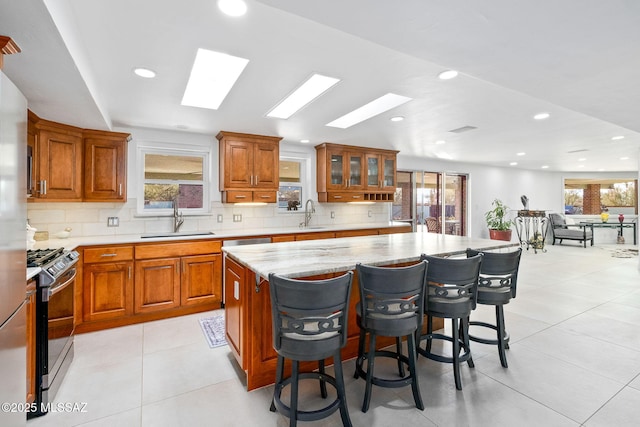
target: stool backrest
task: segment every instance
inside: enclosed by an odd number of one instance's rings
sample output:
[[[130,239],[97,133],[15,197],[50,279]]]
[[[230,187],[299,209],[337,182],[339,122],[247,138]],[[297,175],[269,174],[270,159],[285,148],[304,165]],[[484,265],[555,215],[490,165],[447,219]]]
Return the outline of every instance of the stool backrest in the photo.
[[[295,358],[296,354],[303,360],[305,355],[316,357],[319,351],[325,351],[331,353],[346,344],[346,332],[348,316],[348,305],[351,289],[353,272],[348,272],[340,277],[323,280],[301,280],[285,278],[274,274],[269,274],[269,285],[271,301],[273,344],[275,351],[282,350],[286,353],[285,357]],[[321,360],[318,358],[310,360]]]
[[[467,313],[476,308],[478,279],[483,256],[479,254],[470,258],[446,258],[424,255],[420,258],[429,262],[429,267],[427,275],[426,306],[425,310],[429,312],[455,316]]]
[[[483,256],[478,286],[481,288],[510,288],[512,298],[516,298],[516,291],[519,266],[522,252],[522,248],[518,248],[518,250],[509,252],[482,252],[471,249],[467,249],[467,257],[477,256],[480,252]]]
[[[425,260],[412,266],[400,267],[380,267],[357,264],[356,269],[358,276],[360,295],[360,310],[362,326],[378,330],[391,336],[401,336],[409,333],[422,326],[424,299],[428,264]]]

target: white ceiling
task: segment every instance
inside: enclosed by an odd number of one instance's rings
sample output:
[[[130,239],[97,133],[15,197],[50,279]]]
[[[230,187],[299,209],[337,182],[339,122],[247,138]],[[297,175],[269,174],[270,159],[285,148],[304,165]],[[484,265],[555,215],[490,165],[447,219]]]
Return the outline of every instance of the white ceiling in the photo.
[[[177,130],[215,135],[221,130],[282,136],[285,144],[330,142],[397,149],[405,155],[505,166],[515,160],[518,168],[537,169],[546,164],[551,171],[638,171],[640,139],[640,2],[636,0],[462,0],[454,1],[430,0],[321,0],[247,0],[249,11],[243,18],[231,18],[220,13],[214,0],[0,0],[0,34],[12,37],[23,52],[6,57],[4,71],[25,94],[33,111],[44,118],[88,128],[141,127]],[[197,48],[212,49],[251,60],[218,111],[180,106]],[[266,118],[266,113],[314,72],[342,79],[339,84],[287,120]],[[406,104],[347,129],[327,128],[325,124],[388,92],[414,98]],[[146,67],[157,71],[156,79],[142,79],[131,72],[136,67]],[[448,69],[461,71],[458,79],[439,81],[437,74]],[[542,111],[552,114],[548,120],[534,121],[531,116]],[[478,129],[458,134],[448,131],[469,125]],[[406,116],[403,122],[389,122],[394,115]],[[610,140],[617,135],[626,136],[621,141]]]

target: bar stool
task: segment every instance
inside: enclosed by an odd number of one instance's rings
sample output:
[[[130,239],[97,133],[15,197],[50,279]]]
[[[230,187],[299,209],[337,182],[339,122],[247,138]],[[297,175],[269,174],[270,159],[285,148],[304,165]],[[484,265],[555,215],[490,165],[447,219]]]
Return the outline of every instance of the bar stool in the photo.
[[[348,414],[340,350],[345,346],[347,336],[348,304],[350,296],[353,272],[349,272],[336,278],[310,281],[290,279],[271,274],[269,278],[272,318],[273,346],[278,355],[274,393],[270,410],[278,412],[289,418],[291,427],[296,426],[297,420],[312,421],[327,417],[339,409],[344,427],[352,425]],[[298,410],[298,387],[299,379],[318,379],[320,386],[320,393],[323,398],[327,397],[326,382],[336,389],[337,399],[321,409],[309,411]],[[299,372],[299,361],[318,361],[318,372]],[[325,374],[324,358],[333,357],[335,377]],[[292,360],[292,372],[291,377],[284,379],[284,358]],[[289,407],[281,401],[282,390],[289,385],[291,389]]]
[[[505,349],[508,349],[509,337],[505,327],[503,306],[516,296],[516,289],[519,266],[522,252],[522,247],[516,251],[503,253],[483,252],[483,259],[480,272],[477,300],[478,304],[495,306],[496,324],[478,321],[470,321],[468,325],[486,327],[496,331],[497,339],[493,340],[470,335],[469,340],[491,345],[497,345],[502,367],[508,367]],[[467,249],[467,257],[473,257],[482,252],[471,249]]]
[[[418,341],[418,353],[432,360],[453,364],[455,384],[458,390],[462,389],[460,374],[460,363],[466,361],[472,369],[474,365],[469,344],[468,325],[470,312],[476,307],[477,289],[479,273],[483,255],[479,254],[470,258],[461,258],[457,259],[429,256],[422,254],[421,259],[429,261],[429,268],[427,274],[427,283],[425,309],[427,317],[427,333],[421,336]],[[452,319],[452,336],[433,332],[433,317]],[[432,342],[436,339],[451,341],[453,348],[451,357],[431,352]],[[421,340],[426,340],[425,348],[420,348]]]
[[[421,398],[416,371],[416,354],[415,333],[422,328],[424,297],[426,280],[427,262],[422,261],[412,266],[389,268],[377,267],[357,264],[356,269],[359,282],[360,300],[356,308],[356,320],[360,330],[358,353],[354,377],[366,379],[366,385],[362,411],[367,412],[370,402],[372,385],[395,388],[411,385],[416,407],[421,410],[425,409]],[[375,357],[389,357],[397,360],[399,378],[389,379],[374,376]],[[396,351],[376,350],[376,336],[396,337]],[[407,337],[408,355],[402,354],[401,337]],[[366,334],[369,334],[369,350],[364,352]],[[404,365],[408,366],[409,374],[405,376]],[[366,358],[367,369],[362,368]]]

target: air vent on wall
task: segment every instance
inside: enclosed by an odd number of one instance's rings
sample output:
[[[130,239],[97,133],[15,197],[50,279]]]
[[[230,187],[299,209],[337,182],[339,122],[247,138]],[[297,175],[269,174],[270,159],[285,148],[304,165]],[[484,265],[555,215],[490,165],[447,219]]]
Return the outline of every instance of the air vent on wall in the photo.
[[[468,125],[455,129],[451,130],[448,132],[455,133],[461,133],[477,129],[477,127]]]

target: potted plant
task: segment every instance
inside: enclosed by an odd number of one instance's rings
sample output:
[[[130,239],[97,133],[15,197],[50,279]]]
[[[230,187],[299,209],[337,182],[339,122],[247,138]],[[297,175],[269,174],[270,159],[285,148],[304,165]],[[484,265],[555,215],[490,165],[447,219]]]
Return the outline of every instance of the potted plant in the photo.
[[[512,232],[511,228],[513,224],[512,220],[506,218],[509,208],[499,199],[495,199],[492,203],[492,209],[485,213],[485,217],[489,230],[490,239],[510,241]]]

